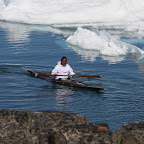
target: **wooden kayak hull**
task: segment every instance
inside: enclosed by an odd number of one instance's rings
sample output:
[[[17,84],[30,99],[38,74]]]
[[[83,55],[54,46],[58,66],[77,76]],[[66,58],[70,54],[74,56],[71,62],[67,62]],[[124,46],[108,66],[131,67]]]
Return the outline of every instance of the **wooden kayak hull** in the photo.
[[[89,85],[75,80],[57,80],[53,79],[48,76],[37,76],[38,74],[39,73],[29,70],[27,70],[28,72],[32,74],[32,75],[37,77],[42,79],[45,80],[52,82],[54,84],[58,84],[67,86],[80,88],[87,89],[91,89],[99,91],[100,90],[104,90],[104,88],[97,86],[93,85]]]

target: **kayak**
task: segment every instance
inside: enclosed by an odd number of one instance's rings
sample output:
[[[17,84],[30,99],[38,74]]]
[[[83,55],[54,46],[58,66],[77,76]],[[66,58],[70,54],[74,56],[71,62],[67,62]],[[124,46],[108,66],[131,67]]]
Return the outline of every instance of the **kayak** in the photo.
[[[58,84],[67,86],[81,88],[86,89],[90,89],[98,91],[100,90],[104,90],[105,89],[99,86],[91,85],[90,85],[83,83],[79,81],[73,80],[69,79],[71,80],[56,80],[52,78],[49,76],[38,76],[39,73],[34,71],[28,70],[27,70],[29,73],[35,77],[40,78],[47,81],[52,82],[54,84]]]

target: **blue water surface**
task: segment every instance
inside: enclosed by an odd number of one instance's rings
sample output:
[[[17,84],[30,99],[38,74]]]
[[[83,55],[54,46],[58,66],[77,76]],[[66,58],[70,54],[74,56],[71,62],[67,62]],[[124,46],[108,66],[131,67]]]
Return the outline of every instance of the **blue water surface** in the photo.
[[[140,120],[144,120],[144,65],[143,58],[139,59],[139,57],[130,55],[118,57],[95,56],[97,52],[95,51],[89,51],[83,50],[77,47],[72,47],[66,43],[64,34],[59,32],[58,28],[54,31],[45,26],[34,26],[19,24],[0,22],[0,95],[0,109],[32,110],[34,112],[40,110],[54,110],[67,112],[78,113],[86,117],[91,122],[98,122],[107,123],[111,131],[115,131],[125,123],[135,122]],[[32,70],[44,73],[50,73],[62,56],[67,56],[68,62],[77,74],[91,74],[102,75],[102,79],[92,78],[74,78],[77,80],[90,84],[100,85],[105,89],[99,93],[93,90],[90,90],[54,85],[50,82],[36,78],[30,75],[26,70]],[[137,46],[143,50],[144,43],[139,43],[138,37],[134,42],[132,38],[123,38],[121,40]],[[64,32],[69,31],[69,29],[65,29]]]

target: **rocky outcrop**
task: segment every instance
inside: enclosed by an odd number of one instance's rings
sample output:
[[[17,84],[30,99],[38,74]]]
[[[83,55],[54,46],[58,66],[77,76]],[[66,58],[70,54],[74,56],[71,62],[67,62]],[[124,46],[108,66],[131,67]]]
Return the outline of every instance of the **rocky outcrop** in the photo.
[[[30,136],[30,132],[29,132],[32,116],[32,112],[30,111],[23,111],[7,110],[0,110],[0,144],[20,144],[25,143],[25,144],[29,142]]]
[[[55,111],[39,111],[34,113],[34,115],[31,111],[27,111],[5,110],[0,110],[0,143],[7,144],[63,144],[90,143],[105,143],[110,144],[112,141],[112,134],[113,133],[109,132],[107,124],[103,124],[89,123],[89,121],[84,117],[80,115],[76,114],[59,112]]]
[[[143,122],[139,122],[127,124],[124,125],[113,134],[114,143],[117,144],[144,144],[144,120]]]
[[[33,113],[30,111],[3,110],[2,110],[0,110],[0,144],[144,144],[144,122],[141,122],[132,124],[128,124],[119,129],[114,133],[110,132],[107,124],[99,123],[91,123],[84,117],[78,114],[67,113],[55,111],[40,111]]]

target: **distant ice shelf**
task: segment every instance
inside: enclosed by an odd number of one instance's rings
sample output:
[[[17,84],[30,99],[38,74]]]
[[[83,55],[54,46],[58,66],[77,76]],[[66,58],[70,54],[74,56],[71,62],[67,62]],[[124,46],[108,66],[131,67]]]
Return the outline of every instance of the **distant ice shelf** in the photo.
[[[142,21],[143,23],[144,17],[144,1],[142,0],[0,0],[0,20],[3,20],[23,23],[36,24],[65,24],[70,23],[68,24],[75,23],[86,23],[107,22],[113,23],[118,22],[137,22]]]

